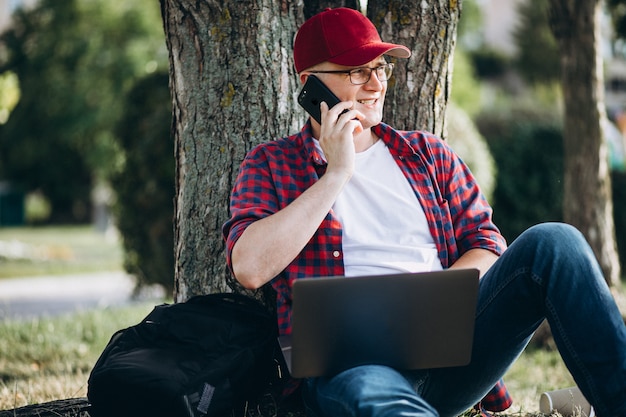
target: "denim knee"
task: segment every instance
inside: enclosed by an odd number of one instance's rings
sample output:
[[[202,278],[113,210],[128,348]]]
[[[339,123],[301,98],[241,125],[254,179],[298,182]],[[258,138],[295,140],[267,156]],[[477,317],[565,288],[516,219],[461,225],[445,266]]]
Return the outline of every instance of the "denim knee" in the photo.
[[[536,267],[538,263],[546,266],[551,265],[558,269],[581,268],[586,269],[590,267],[593,269],[597,267],[597,261],[593,252],[582,233],[577,229],[569,224],[553,222],[551,222],[534,225],[521,234],[513,243],[515,246],[522,246],[522,251],[528,254],[534,253],[533,258]]]
[[[520,239],[532,239],[538,244],[546,244],[552,247],[558,248],[563,247],[571,247],[572,243],[585,245],[587,244],[585,239],[581,232],[573,226],[565,223],[553,222],[545,222],[530,227],[517,238]]]
[[[437,411],[423,400],[414,390],[410,381],[398,371],[389,367],[374,365],[366,365],[350,369],[330,378],[315,378],[308,380],[305,387],[308,391],[306,395],[309,407],[315,414],[332,417],[343,416],[362,416],[383,417],[397,415],[401,415],[421,417],[438,417]]]

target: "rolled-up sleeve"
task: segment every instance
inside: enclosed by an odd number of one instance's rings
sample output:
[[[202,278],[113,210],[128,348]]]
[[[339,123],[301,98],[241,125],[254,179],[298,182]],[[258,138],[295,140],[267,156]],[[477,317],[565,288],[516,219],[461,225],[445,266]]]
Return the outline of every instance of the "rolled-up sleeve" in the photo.
[[[493,211],[479,187],[474,177],[467,166],[462,162],[457,155],[448,155],[451,160],[446,182],[445,198],[448,202],[456,242],[458,246],[458,251],[460,255],[471,249],[479,248],[488,250],[500,256],[506,248],[506,242],[492,219]]]

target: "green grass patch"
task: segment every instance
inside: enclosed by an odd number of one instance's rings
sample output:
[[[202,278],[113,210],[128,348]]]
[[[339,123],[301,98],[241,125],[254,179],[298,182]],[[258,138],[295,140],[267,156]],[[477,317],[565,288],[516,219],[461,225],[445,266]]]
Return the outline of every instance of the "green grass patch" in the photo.
[[[18,227],[0,228],[0,278],[46,275],[57,275],[90,272],[111,271],[121,271],[123,267],[123,248],[119,237],[103,234],[90,225],[75,226]]]
[[[86,396],[88,376],[98,357],[115,331],[137,323],[153,309],[154,302],[145,302],[131,306],[82,312],[64,316],[16,321],[0,322],[0,410],[9,409],[60,399]],[[530,349],[522,355],[505,376],[505,380],[514,400],[514,406],[504,414],[521,414],[525,417],[539,412],[539,395],[544,391],[572,386],[572,381],[557,352],[539,349]]]
[[[129,306],[94,310],[55,317],[0,322],[0,411],[60,399],[86,396],[89,373],[114,332],[137,323],[153,309],[154,301]],[[0,278],[40,275],[122,270],[123,254],[122,246],[118,239],[108,238],[90,226],[0,228],[0,243],[16,242],[31,250],[30,256],[16,257],[0,256]],[[573,386],[574,382],[556,351],[530,347],[516,362],[504,377],[514,401],[513,406],[502,415],[531,417],[539,413],[539,397],[542,392]],[[623,288],[617,288],[615,292],[624,313],[626,310]]]
[[[508,412],[533,413],[539,413],[539,399],[542,392],[571,387],[576,385],[571,375],[565,366],[558,352],[554,350],[529,347],[512,366],[505,376],[505,382],[515,402]]]
[[[155,302],[143,302],[131,306],[87,311],[58,317],[0,322],[0,409],[9,409],[58,399],[80,397],[86,396],[87,378],[95,362],[115,331],[137,323],[152,310]]]

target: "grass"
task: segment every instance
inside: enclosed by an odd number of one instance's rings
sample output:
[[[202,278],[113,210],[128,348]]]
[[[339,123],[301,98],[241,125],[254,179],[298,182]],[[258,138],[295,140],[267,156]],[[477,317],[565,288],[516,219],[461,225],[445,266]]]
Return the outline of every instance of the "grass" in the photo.
[[[553,390],[570,387],[575,385],[572,377],[562,361],[558,352],[539,348],[528,348],[520,357],[505,376],[505,382],[514,400],[513,406],[506,413],[539,413],[539,400],[541,393]]]
[[[118,237],[100,232],[90,225],[80,225],[78,226],[15,227],[0,227],[0,278],[47,275],[72,274],[77,273],[122,270],[123,258],[123,250]]]
[[[137,323],[151,311],[153,303],[143,303],[130,306],[81,312],[65,316],[18,321],[0,322],[0,410],[66,398],[85,397],[87,390],[87,381],[90,371],[112,334],[119,329]],[[544,391],[572,386],[573,382],[559,357],[558,353],[540,349],[530,349],[523,354],[506,375],[505,380],[515,402],[509,413],[537,414],[539,409],[539,395]]]
[[[20,320],[0,322],[0,409],[8,409],[58,399],[86,396],[87,379],[91,369],[113,333],[119,329],[137,323],[151,311],[154,304],[150,301],[129,306],[88,311],[62,316],[18,321]]]
[[[26,320],[0,321],[0,410],[11,409],[27,405],[67,398],[84,397],[87,391],[87,380],[94,363],[115,331],[137,323],[151,311],[155,302],[145,302],[128,306],[79,312],[70,315]],[[26,247],[35,248],[48,256],[18,258],[0,257],[0,278],[47,274],[61,274],[108,270],[122,270],[122,249],[118,240],[110,239],[88,226],[21,228],[0,228],[0,242],[15,241],[25,243]],[[574,382],[556,351],[529,348],[510,369],[504,378],[514,400],[513,406],[505,414],[530,417],[539,414],[539,399],[541,392],[573,386]]]

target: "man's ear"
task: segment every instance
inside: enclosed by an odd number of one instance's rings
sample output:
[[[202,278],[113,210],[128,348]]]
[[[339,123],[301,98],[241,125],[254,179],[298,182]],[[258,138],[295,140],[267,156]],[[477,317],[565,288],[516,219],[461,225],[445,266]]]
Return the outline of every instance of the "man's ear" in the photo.
[[[305,72],[301,73],[300,72],[299,76],[301,84],[304,85],[310,74]]]

